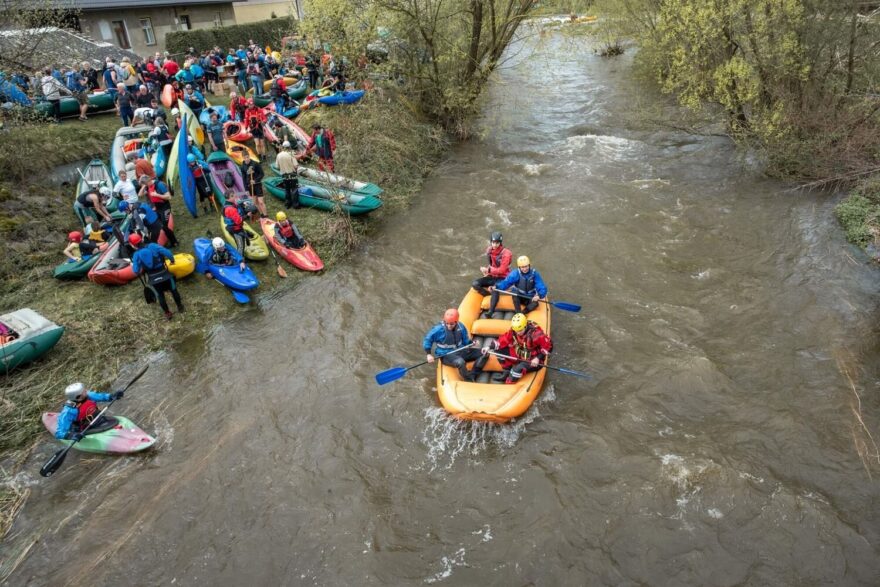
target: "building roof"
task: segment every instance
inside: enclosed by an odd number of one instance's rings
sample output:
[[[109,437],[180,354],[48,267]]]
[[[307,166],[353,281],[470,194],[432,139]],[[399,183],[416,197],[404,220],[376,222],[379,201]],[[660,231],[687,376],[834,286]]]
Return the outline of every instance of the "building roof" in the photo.
[[[45,28],[0,31],[0,62],[6,67],[32,69],[41,69],[50,65],[69,66],[79,66],[82,61],[90,61],[95,65],[102,63],[110,55],[118,60],[127,55],[133,61],[138,57],[135,53],[120,48],[109,43],[93,40],[71,31],[54,27]]]
[[[233,0],[151,0],[147,1],[127,0],[54,0],[53,4],[60,8],[67,8],[88,11],[111,9],[182,6],[209,4],[231,4]]]

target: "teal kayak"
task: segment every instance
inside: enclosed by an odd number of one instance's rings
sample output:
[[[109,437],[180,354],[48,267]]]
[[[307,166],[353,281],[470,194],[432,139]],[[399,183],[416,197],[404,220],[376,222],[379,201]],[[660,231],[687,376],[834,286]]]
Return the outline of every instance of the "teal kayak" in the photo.
[[[299,201],[302,205],[326,211],[333,211],[338,208],[351,215],[364,215],[382,206],[382,201],[375,196],[358,194],[344,190],[331,190],[301,178],[300,180]],[[281,182],[283,181],[281,177],[272,177],[263,180],[263,184],[270,194],[282,200],[285,200],[285,192]]]
[[[40,357],[57,344],[64,332],[64,328],[48,320],[33,310],[25,308],[0,316],[0,328],[16,337],[8,343],[0,345],[0,371],[7,372],[18,366],[32,361]]]
[[[78,442],[74,443],[70,440],[60,440],[61,443],[67,446],[73,444],[73,449],[85,452],[107,454],[125,454],[138,452],[148,449],[156,443],[156,439],[148,434],[137,426],[130,420],[121,416],[110,416],[99,422]],[[42,415],[42,421],[47,430],[54,435],[57,426],[58,412],[47,412]]]
[[[101,91],[97,91],[88,95],[88,100],[89,104],[87,114],[107,111],[115,109],[115,104],[111,95]],[[65,117],[80,116],[79,105],[77,100],[70,96],[63,96],[60,101],[61,116]],[[52,116],[52,106],[48,101],[42,100],[35,103],[35,110],[46,116]]]
[[[74,280],[84,278],[100,257],[99,253],[83,258],[78,261],[74,261],[70,260],[63,262],[56,267],[53,272],[53,277],[57,279],[66,280]]]

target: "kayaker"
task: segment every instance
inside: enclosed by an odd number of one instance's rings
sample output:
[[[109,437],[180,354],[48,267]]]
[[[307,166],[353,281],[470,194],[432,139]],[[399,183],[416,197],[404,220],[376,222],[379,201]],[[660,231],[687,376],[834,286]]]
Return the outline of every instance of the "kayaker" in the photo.
[[[123,169],[118,172],[119,179],[113,188],[113,192],[120,200],[124,200],[133,205],[138,202],[138,189],[135,185],[134,182],[128,179],[128,172]]]
[[[434,363],[435,357],[440,359],[443,364],[457,368],[463,380],[473,382],[480,373],[488,360],[488,355],[475,348],[470,348],[450,354],[454,350],[470,346],[472,342],[466,328],[459,320],[459,313],[457,309],[451,308],[445,311],[442,321],[433,327],[425,336],[423,340],[423,347],[426,353],[426,359],[428,363]],[[469,360],[474,362],[473,368],[469,371],[466,364]]]
[[[209,214],[210,210],[209,203],[213,194],[212,190],[209,184],[208,178],[204,170],[198,162],[196,156],[191,153],[187,155],[187,161],[189,166],[192,171],[199,197],[199,202],[202,206],[204,212]]]
[[[84,431],[99,414],[97,402],[108,402],[123,398],[125,392],[119,391],[112,393],[102,393],[86,389],[81,382],[71,384],[66,387],[64,393],[67,400],[58,417],[55,435],[57,439],[64,440],[68,439],[76,441],[82,440]],[[95,422],[96,426],[101,422]],[[91,427],[97,431],[96,427]]]
[[[263,126],[267,122],[265,114],[262,108],[255,106],[252,100],[247,100],[248,107],[245,113],[245,120],[247,127],[251,134],[254,141],[257,154],[262,155],[266,154],[265,136]]]
[[[194,90],[192,84],[187,84],[184,90],[184,95],[183,100],[186,105],[190,107],[197,119],[205,105],[205,98],[198,90]]]
[[[204,128],[213,152],[225,152],[226,148],[224,128],[224,124],[219,121],[219,114],[216,112],[211,112],[210,117],[210,123]]]
[[[131,214],[131,219],[125,239],[127,243],[127,235],[136,232],[144,233],[148,235],[151,242],[157,242],[162,230],[162,222],[159,216],[153,208],[144,202],[139,202],[135,205],[130,205],[127,201],[119,202],[118,210],[121,212]]]
[[[223,266],[230,266],[234,265],[235,261],[226,244],[222,238],[218,237],[215,237],[211,240],[213,251],[209,261],[211,264]],[[247,268],[243,259],[239,264],[239,270],[242,272]],[[209,278],[213,279],[213,275],[208,271],[204,274]]]
[[[90,240],[83,238],[83,233],[78,231],[73,231],[68,234],[68,244],[62,253],[69,258],[69,262],[76,262],[83,259],[87,259],[99,251],[99,244]]]
[[[174,232],[170,226],[171,210],[171,195],[165,183],[144,175],[139,178],[139,183],[141,187],[139,193],[139,197],[145,197],[159,216],[163,228],[166,234],[169,246],[175,247],[179,244]]]
[[[282,144],[282,151],[276,156],[276,163],[282,178],[282,185],[285,191],[285,207],[295,209],[300,208],[298,189],[298,162],[291,148],[290,142],[286,141]]]
[[[285,212],[279,210],[276,214],[276,222],[274,226],[276,240],[283,245],[289,248],[300,249],[306,246],[306,242],[302,235],[297,228],[288,218]]]
[[[103,200],[111,195],[110,187],[102,186],[96,190],[93,188],[79,194],[76,199],[74,207],[79,213],[81,217],[88,215],[92,209],[105,220],[108,222],[112,221],[110,214],[106,208]]]
[[[489,246],[486,252],[488,265],[479,267],[483,277],[477,279],[472,283],[472,287],[483,296],[489,295],[490,293],[487,287],[492,286],[507,277],[510,272],[510,266],[512,259],[512,252],[508,249],[504,247],[502,243],[503,237],[501,232],[492,232],[490,236],[490,241]]]
[[[537,307],[540,299],[545,299],[547,295],[547,288],[537,270],[532,268],[528,257],[523,255],[517,258],[517,269],[511,271],[506,278],[489,288],[491,292],[490,306],[486,316],[492,318],[500,295],[498,290],[521,294],[526,297],[512,296],[515,313],[529,313]],[[529,299],[524,308],[523,303],[524,299]]]
[[[492,377],[497,381],[503,380],[507,384],[517,383],[525,373],[538,370],[552,351],[553,345],[552,341],[535,322],[528,320],[524,314],[516,313],[511,320],[511,328],[496,340],[492,340],[488,346],[492,349],[499,349],[502,354],[517,357],[518,360],[502,359],[501,363],[504,371]],[[489,348],[483,348],[482,353],[487,357]]]
[[[281,114],[285,112],[288,100],[287,89],[286,85],[282,76],[276,73],[270,86],[270,95],[275,105],[275,111]]]
[[[227,198],[223,211],[224,224],[228,232],[232,235],[236,243],[236,248],[243,253],[248,240],[247,234],[244,229],[244,221],[234,198],[231,199]]]
[[[166,319],[171,320],[172,314],[165,298],[165,292],[170,292],[175,302],[178,312],[185,312],[176,284],[176,280],[165,264],[165,259],[170,260],[174,265],[174,256],[169,250],[155,243],[142,244],[142,238],[137,234],[133,234],[128,237],[129,245],[135,249],[132,259],[132,269],[136,275],[145,274],[147,287],[151,289],[157,299]]]
[[[330,129],[326,129],[319,124],[314,124],[313,130],[308,147],[309,152],[316,153],[319,159],[317,166],[318,170],[332,172],[334,171],[334,153],[336,149],[336,144],[334,135]]]
[[[261,165],[250,158],[249,152],[246,149],[242,154],[242,163],[240,167],[244,180],[256,205],[261,217],[267,217],[264,199],[263,184],[264,172]]]

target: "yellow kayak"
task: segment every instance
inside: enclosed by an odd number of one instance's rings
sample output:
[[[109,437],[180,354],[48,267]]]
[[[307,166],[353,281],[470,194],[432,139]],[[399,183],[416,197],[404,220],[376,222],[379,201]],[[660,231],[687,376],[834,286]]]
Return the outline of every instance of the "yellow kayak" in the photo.
[[[246,145],[232,140],[227,140],[227,147],[226,151],[230,158],[232,158],[239,166],[243,160],[243,154],[246,150],[249,154],[252,161],[259,162],[259,159],[254,151]]]
[[[193,255],[186,253],[178,253],[174,255],[174,264],[167,260],[165,261],[165,265],[175,278],[180,279],[190,275],[195,270],[195,259]]]
[[[200,124],[198,119],[193,112],[182,100],[178,99],[178,107],[180,111],[181,119],[185,113],[187,117],[188,132],[198,146],[202,146],[204,144],[205,140],[204,132]]]
[[[252,227],[245,222],[243,226],[249,238],[249,243],[245,246],[245,250],[242,252],[245,258],[252,260],[266,260],[269,256],[269,249],[261,234],[257,233]],[[221,232],[225,240],[231,245],[237,248],[237,244],[233,236],[227,231],[224,220],[221,216],[220,220]]]

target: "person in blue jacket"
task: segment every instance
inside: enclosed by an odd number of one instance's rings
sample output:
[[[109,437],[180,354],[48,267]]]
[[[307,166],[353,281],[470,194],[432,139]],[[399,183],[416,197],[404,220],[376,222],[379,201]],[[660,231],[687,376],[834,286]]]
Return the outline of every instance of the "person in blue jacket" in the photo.
[[[131,234],[129,238],[129,245],[135,249],[132,259],[132,269],[136,275],[144,274],[146,279],[145,287],[154,295],[163,311],[166,319],[171,320],[172,314],[165,298],[165,292],[170,292],[179,312],[185,312],[184,307],[176,285],[176,280],[165,264],[166,259],[174,265],[174,257],[170,250],[155,243],[149,243],[142,246],[142,238],[137,234]]]
[[[101,393],[89,390],[88,391],[82,383],[78,382],[67,386],[64,393],[67,400],[58,418],[55,437],[61,440],[70,439],[79,442],[83,437],[83,432],[97,416],[99,412],[96,402],[107,402],[122,398],[124,394],[123,390],[112,393]],[[95,422],[96,427],[101,422]]]
[[[523,255],[517,258],[517,269],[510,272],[506,278],[489,288],[491,292],[490,306],[487,313],[487,318],[492,318],[500,295],[498,290],[520,294],[525,297],[512,296],[515,312],[526,314],[537,307],[540,299],[547,298],[547,288],[537,270],[532,268],[528,257]],[[523,302],[528,299],[527,304],[523,308]]]
[[[479,349],[472,347],[472,342],[466,328],[459,320],[459,313],[457,309],[451,308],[445,311],[443,320],[432,328],[425,336],[423,340],[423,347],[426,353],[426,359],[428,363],[434,363],[435,357],[440,359],[443,364],[457,368],[463,380],[473,382],[480,373],[488,360],[488,356],[481,353]],[[473,368],[469,371],[466,364],[469,360],[474,362]]]
[[[132,219],[124,236],[125,240],[121,242],[127,242],[129,234],[139,231],[147,234],[151,242],[157,242],[163,227],[162,220],[157,213],[151,206],[144,202],[139,203],[133,207],[127,201],[123,201],[118,204],[118,211],[131,214]]]

